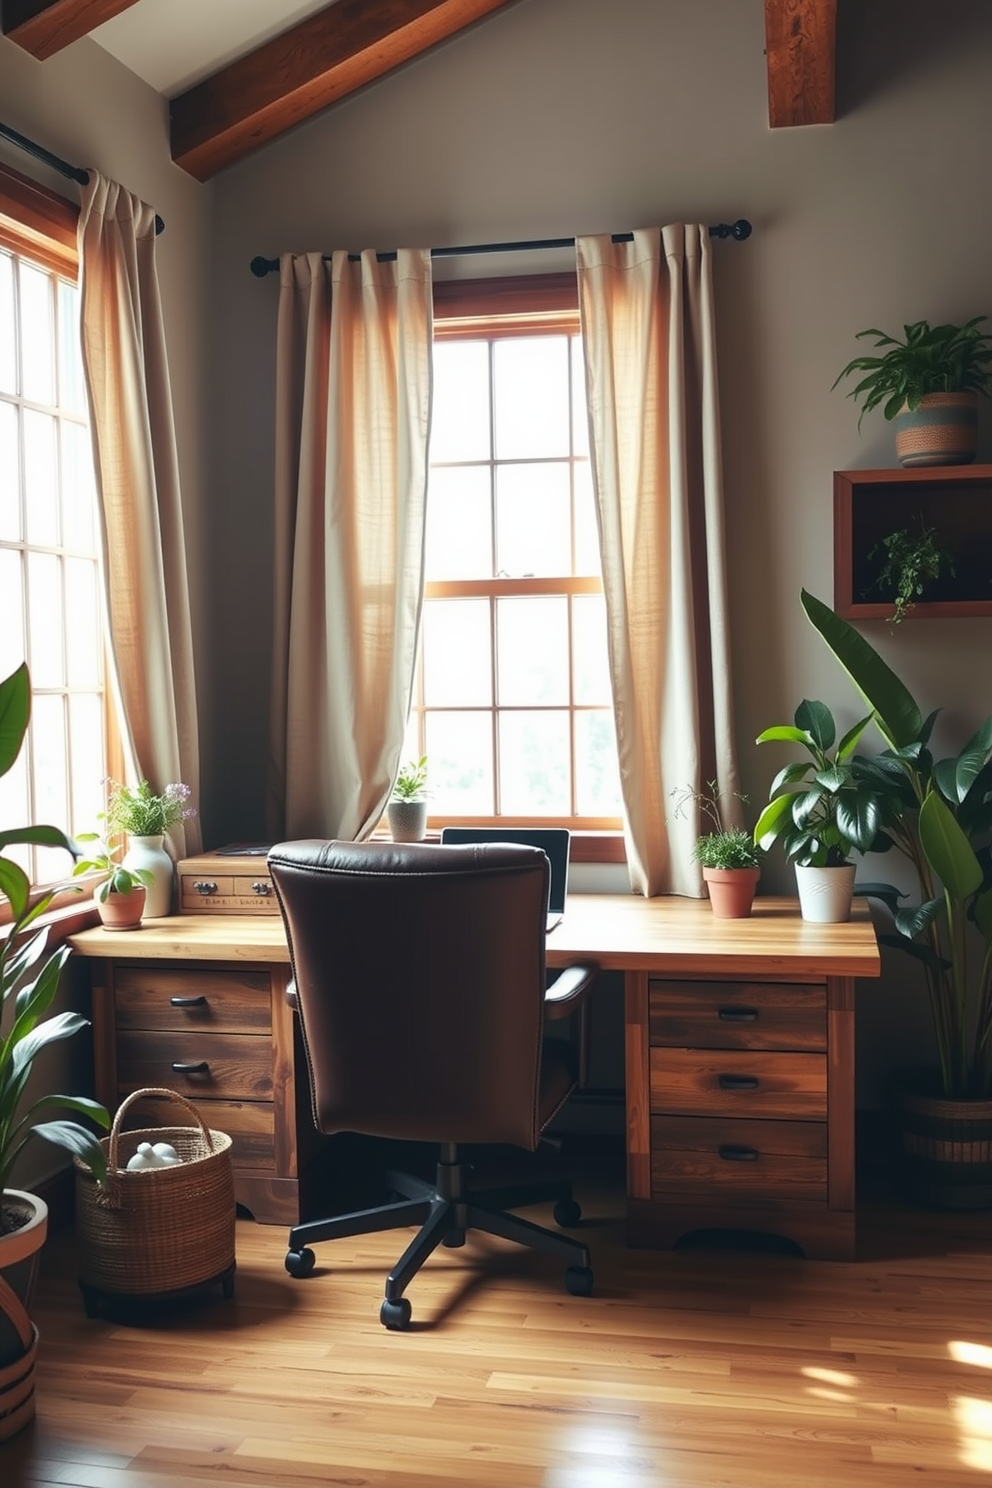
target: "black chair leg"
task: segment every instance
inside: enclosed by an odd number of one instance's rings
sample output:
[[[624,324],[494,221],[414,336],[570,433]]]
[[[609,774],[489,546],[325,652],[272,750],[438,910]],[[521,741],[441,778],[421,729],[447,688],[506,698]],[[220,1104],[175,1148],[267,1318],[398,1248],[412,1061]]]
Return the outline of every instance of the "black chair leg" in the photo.
[[[393,1302],[398,1300],[413,1277],[443,1240],[454,1219],[454,1205],[443,1199],[436,1199],[432,1211],[416,1235],[388,1275],[385,1285],[385,1296],[387,1301]]]
[[[428,1191],[423,1197],[405,1198],[397,1202],[304,1223],[291,1229],[288,1243],[291,1251],[298,1250],[307,1245],[325,1240],[383,1231],[421,1223],[430,1212],[431,1204],[429,1185]]]

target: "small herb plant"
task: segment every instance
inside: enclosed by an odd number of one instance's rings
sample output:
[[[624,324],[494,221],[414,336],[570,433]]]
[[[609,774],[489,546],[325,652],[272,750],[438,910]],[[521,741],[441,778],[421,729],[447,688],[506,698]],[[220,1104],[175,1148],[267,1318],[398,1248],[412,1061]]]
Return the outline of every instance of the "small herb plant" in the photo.
[[[756,868],[760,866],[761,854],[750,833],[741,828],[725,827],[720,807],[721,794],[715,781],[707,781],[705,791],[698,791],[688,786],[673,790],[671,794],[675,802],[675,816],[684,816],[689,805],[694,804],[698,809],[701,817],[707,817],[713,824],[714,830],[702,834],[697,838],[693,851],[693,858],[702,868],[716,869]],[[737,799],[744,803],[747,797],[735,794]]]
[[[885,419],[892,421],[904,407],[915,411],[926,394],[973,391],[988,397],[992,372],[992,335],[978,328],[988,317],[984,315],[972,318],[963,325],[943,324],[932,327],[926,319],[904,326],[903,341],[873,327],[857,332],[857,339],[874,336],[876,349],[883,350],[882,356],[861,355],[848,362],[833,384],[833,389],[846,377],[858,372],[866,374],[847,394],[861,404],[860,426],[863,415],[881,404]]]
[[[195,809],[188,804],[191,794],[189,787],[181,783],[168,784],[161,794],[154,793],[146,780],[142,779],[135,788],[111,781],[111,789],[104,817],[110,834],[125,832],[130,836],[163,836],[170,828],[196,815]],[[78,840],[93,840],[82,837]]]
[[[125,868],[115,857],[120,848],[110,846],[95,833],[80,833],[76,840],[80,843],[96,842],[98,847],[88,857],[77,860],[72,875],[77,876],[89,872],[101,872],[107,876],[95,891],[95,898],[101,903],[106,902],[111,893],[128,894],[137,886],[150,887],[154,880],[153,875],[148,869]]]
[[[419,760],[406,762],[401,768],[392,790],[391,799],[399,801],[418,801],[426,798],[427,770],[427,757],[423,756]]]
[[[873,586],[886,597],[894,596],[894,612],[890,618],[890,624],[899,624],[923,592],[927,582],[939,578],[942,572],[955,576],[954,562],[950,554],[936,537],[934,529],[925,525],[921,515],[917,532],[905,527],[890,533],[870,549],[866,557],[870,560],[884,551],[885,556]]]
[[[881,826],[881,808],[876,790],[861,772],[862,764],[852,756],[861,736],[872,721],[872,713],[863,718],[843,736],[831,757],[837,731],[831,711],[823,702],[804,700],[796,710],[793,725],[773,726],[759,735],[756,742],[784,741],[802,744],[810,754],[810,761],[787,764],[773,779],[769,792],[770,800],[755,826],[754,839],[765,851],[779,841],[788,857],[801,866],[841,866],[849,863],[853,852],[869,852]]]

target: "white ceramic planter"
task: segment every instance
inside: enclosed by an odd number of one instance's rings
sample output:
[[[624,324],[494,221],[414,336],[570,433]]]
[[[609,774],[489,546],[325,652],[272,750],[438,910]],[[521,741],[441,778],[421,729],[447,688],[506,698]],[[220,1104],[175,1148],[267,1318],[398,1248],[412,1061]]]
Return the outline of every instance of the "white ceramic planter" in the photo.
[[[849,921],[850,917],[856,867],[851,864],[837,867],[817,867],[796,865],[796,878],[802,916],[805,921],[821,923],[837,923]]]
[[[423,841],[426,835],[428,804],[426,800],[394,800],[387,803],[387,814],[391,835],[394,841],[406,843]]]
[[[174,874],[172,859],[164,847],[163,835],[147,836],[130,836],[128,850],[123,860],[123,866],[129,869],[144,869],[152,874],[152,882],[146,886],[146,899],[143,913],[146,918],[156,918],[168,916],[171,912]]]

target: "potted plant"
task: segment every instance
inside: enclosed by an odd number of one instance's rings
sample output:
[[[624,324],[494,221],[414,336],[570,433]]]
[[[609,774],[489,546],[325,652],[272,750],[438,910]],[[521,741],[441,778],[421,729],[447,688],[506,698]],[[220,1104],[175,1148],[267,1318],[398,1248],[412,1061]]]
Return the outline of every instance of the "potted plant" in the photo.
[[[977,448],[977,395],[989,397],[992,374],[992,335],[978,329],[988,316],[981,315],[961,325],[947,324],[932,326],[925,319],[905,326],[903,341],[873,327],[858,332],[856,338],[873,337],[881,356],[863,355],[850,360],[832,386],[853,373],[865,374],[847,394],[862,404],[859,425],[865,413],[881,404],[885,418],[895,422],[897,458],[904,467],[971,463]]]
[[[884,558],[873,585],[882,595],[894,598],[894,611],[889,621],[898,625],[923,593],[927,583],[940,577],[945,570],[953,577],[956,571],[951,555],[920,516],[918,532],[903,527],[890,533],[868,551],[869,561],[884,551]]]
[[[46,949],[48,932],[37,923],[52,902],[52,893],[33,894],[27,875],[18,864],[2,854],[7,847],[26,844],[72,849],[66,836],[54,826],[36,825],[0,831],[0,890],[9,902],[10,922],[0,940],[0,1277],[10,1290],[0,1287],[0,1442],[28,1423],[34,1410],[33,1376],[37,1334],[28,1313],[39,1257],[47,1229],[47,1206],[35,1195],[8,1187],[19,1156],[32,1137],[44,1138],[95,1164],[98,1175],[105,1173],[105,1157],[96,1136],[76,1121],[61,1119],[37,1123],[36,1116],[45,1111],[76,1112],[105,1129],[110,1125],[106,1108],[87,1098],[45,1092],[36,1096],[27,1088],[35,1059],[43,1050],[77,1032],[88,1022],[76,1012],[49,1013],[70,948]],[[23,665],[0,683],[0,776],[10,771],[19,754],[29,721],[31,695],[28,669]]]
[[[821,701],[804,700],[796,710],[793,724],[773,726],[759,734],[756,743],[785,741],[803,744],[811,759],[786,765],[778,772],[769,789],[769,800],[754,829],[754,841],[766,851],[777,841],[794,864],[803,919],[830,923],[849,919],[856,871],[851,854],[870,850],[881,826],[880,806],[873,786],[861,778],[851,762],[856,746],[871,720],[870,714],[853,726],[835,746],[836,726],[831,710]]]
[[[112,781],[105,817],[109,836],[122,832],[127,834],[129,841],[128,849],[122,861],[125,868],[147,870],[148,877],[141,880],[147,889],[144,915],[153,918],[169,915],[172,907],[174,868],[172,860],[164,845],[165,834],[174,826],[195,815],[195,809],[189,805],[190,788],[182,783],[167,784],[160,794],[153,792],[147,780],[142,778],[135,788]]]
[[[693,859],[700,864],[714,915],[720,918],[742,918],[750,916],[760,871],[761,854],[750,833],[743,828],[726,826],[720,807],[721,794],[716,781],[708,781],[705,792],[686,787],[671,792],[676,801],[675,816],[684,816],[690,805],[695,805],[701,820],[706,817],[714,828],[697,836],[693,851]]]
[[[423,840],[426,834],[427,814],[427,756],[405,763],[398,773],[387,807],[387,815],[393,840],[399,842],[418,842]]]
[[[992,853],[992,717],[988,718],[957,754],[937,760],[929,748],[936,712],[924,718],[913,696],[868,642],[835,612],[804,590],[801,599],[806,614],[872,710],[871,716],[886,748],[878,755],[854,760],[859,775],[875,790],[882,810],[882,847],[892,847],[910,863],[917,883],[917,903],[900,906],[905,895],[886,883],[858,886],[884,903],[891,918],[891,931],[880,936],[883,946],[900,949],[924,969],[932,1017],[935,1062],[932,1068],[901,1073],[893,1079],[892,1095],[902,1133],[901,1165],[904,1181],[917,1196],[949,1208],[975,1208],[992,1206],[992,1172],[986,1132],[992,1129]]]
[[[95,891],[94,898],[101,921],[106,929],[129,930],[140,928],[145,906],[147,886],[153,881],[150,869],[126,866],[116,858],[119,848],[110,845],[95,833],[79,833],[76,842],[97,843],[96,849],[87,857],[78,859],[73,870],[74,877],[89,872],[98,872],[105,875]]]

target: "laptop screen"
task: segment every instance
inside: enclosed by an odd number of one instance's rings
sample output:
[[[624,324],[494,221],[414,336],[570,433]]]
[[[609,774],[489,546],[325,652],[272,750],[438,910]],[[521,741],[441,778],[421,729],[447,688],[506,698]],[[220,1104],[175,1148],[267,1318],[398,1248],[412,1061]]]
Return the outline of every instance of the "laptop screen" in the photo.
[[[528,828],[509,825],[486,827],[443,827],[441,834],[441,844],[506,842],[538,847],[546,853],[550,863],[549,921],[558,919],[564,913],[567,889],[570,835],[568,828]]]

